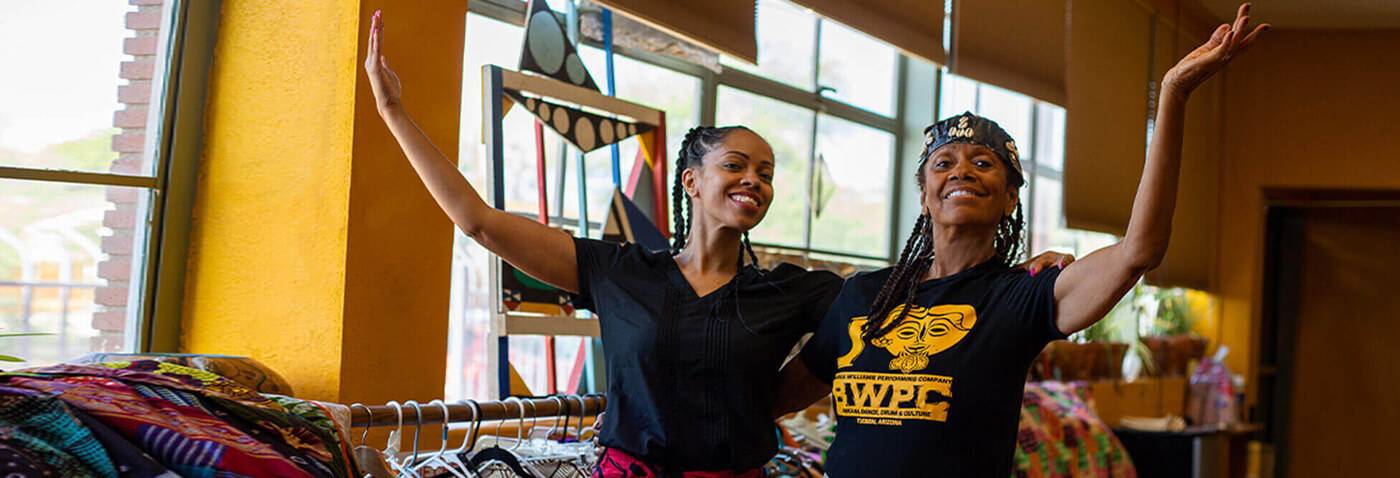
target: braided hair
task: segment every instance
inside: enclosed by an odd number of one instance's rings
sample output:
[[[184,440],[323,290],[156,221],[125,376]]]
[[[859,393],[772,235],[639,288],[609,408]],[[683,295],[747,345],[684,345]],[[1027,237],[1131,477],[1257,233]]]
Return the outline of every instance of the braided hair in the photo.
[[[749,128],[742,126],[713,127],[707,126],[698,126],[688,130],[676,159],[675,175],[672,192],[672,203],[674,226],[671,248],[672,252],[680,252],[686,244],[689,236],[693,213],[693,208],[686,197],[682,183],[683,172],[687,169],[702,167],[704,156],[717,146],[731,133],[742,130],[754,133]],[[742,270],[746,253],[752,265],[758,266],[758,261],[750,242],[748,232],[742,234],[739,262],[739,269]]]
[[[929,214],[921,214],[917,220],[898,261],[876,297],[862,335],[863,340],[869,341],[887,334],[900,324],[908,314],[909,304],[913,302],[918,285],[927,274],[932,265],[935,252],[932,233],[933,222]],[[1004,215],[998,225],[994,241],[994,247],[997,257],[1007,266],[1014,265],[1022,253],[1023,235],[1025,224],[1019,202],[1012,214]],[[915,178],[922,193],[925,179],[924,164],[933,151],[925,150],[921,155]],[[1018,189],[1026,182],[1020,174],[1008,167],[1007,182],[1012,191]],[[896,308],[900,309],[897,317],[890,319],[890,315]]]

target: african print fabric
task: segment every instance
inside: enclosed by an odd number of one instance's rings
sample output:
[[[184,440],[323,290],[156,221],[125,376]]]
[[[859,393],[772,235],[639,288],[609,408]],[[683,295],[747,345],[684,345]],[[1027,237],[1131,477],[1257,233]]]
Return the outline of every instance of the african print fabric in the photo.
[[[12,447],[4,441],[0,441],[0,475],[9,478],[41,478],[60,477],[58,471],[26,450]]]
[[[1014,462],[1014,475],[1020,477],[1135,477],[1136,473],[1126,450],[1092,409],[1087,400],[1087,388],[1081,383],[1047,382],[1027,382],[1024,393],[1018,439]]]
[[[250,476],[333,478],[355,476],[357,471],[345,450],[342,429],[324,408],[288,397],[269,398],[237,383],[211,373],[167,363],[140,361],[94,365],[61,365],[0,374],[0,390],[10,389],[9,397],[37,396],[68,409],[67,423],[83,433],[94,454],[63,450],[67,456],[89,468],[92,455],[105,459],[105,470],[71,476],[119,476],[113,470],[120,468],[121,476],[150,477],[227,477]],[[47,446],[65,441],[47,435],[37,441]],[[5,418],[3,404],[0,400],[0,418]],[[50,465],[65,464],[47,460]]]
[[[69,413],[68,406],[59,399],[29,390],[0,386],[0,427],[13,430],[15,434],[25,436],[21,441],[28,442],[29,437],[71,457],[80,464],[85,473],[97,476],[115,476],[115,470],[102,445],[83,424]]]
[[[350,458],[354,455],[350,448],[349,430],[350,414],[348,407],[338,404],[317,402],[279,395],[268,394],[266,396],[296,416],[308,422],[329,451],[333,454],[338,465],[337,472],[344,470],[345,476],[359,476],[356,466]]]
[[[106,450],[117,471],[118,476],[125,478],[181,478],[161,464],[139,447],[98,420],[90,415],[78,410],[70,409],[69,412],[89,429]]]

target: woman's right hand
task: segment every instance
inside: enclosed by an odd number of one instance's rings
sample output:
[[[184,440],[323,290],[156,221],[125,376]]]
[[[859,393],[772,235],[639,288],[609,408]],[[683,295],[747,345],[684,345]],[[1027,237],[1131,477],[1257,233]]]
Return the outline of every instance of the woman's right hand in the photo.
[[[400,81],[394,71],[387,66],[387,62],[381,51],[383,28],[382,12],[376,11],[372,18],[368,49],[365,62],[365,67],[376,102],[377,109],[382,116],[402,110]]]

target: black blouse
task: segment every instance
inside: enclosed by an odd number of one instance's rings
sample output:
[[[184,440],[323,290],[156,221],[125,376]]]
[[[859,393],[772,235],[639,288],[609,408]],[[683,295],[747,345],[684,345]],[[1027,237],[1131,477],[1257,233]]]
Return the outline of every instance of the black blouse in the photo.
[[[600,440],[603,445],[619,449],[670,471],[753,469],[763,465],[778,450],[772,415],[772,401],[781,363],[804,333],[813,332],[842,285],[840,277],[830,272],[807,270],[785,263],[766,273],[748,265],[735,280],[701,298],[686,280],[669,251],[653,253],[638,246],[575,237],[580,289],[574,304],[599,314],[608,378],[608,405]]]

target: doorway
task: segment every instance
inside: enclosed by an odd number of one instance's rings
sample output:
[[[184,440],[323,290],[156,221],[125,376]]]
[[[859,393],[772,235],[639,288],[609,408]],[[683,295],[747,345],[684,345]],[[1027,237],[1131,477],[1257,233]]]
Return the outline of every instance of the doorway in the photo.
[[[1380,476],[1394,472],[1393,432],[1400,429],[1400,374],[1394,373],[1400,361],[1400,203],[1368,196],[1369,200],[1289,199],[1272,201],[1268,216],[1259,365],[1260,406],[1257,417],[1266,423],[1265,441],[1274,444],[1277,476]]]

